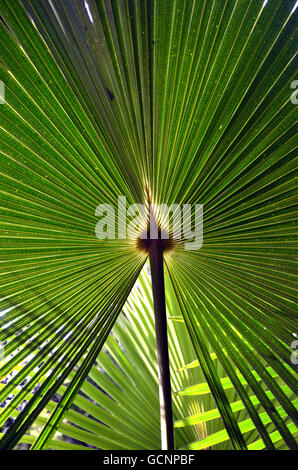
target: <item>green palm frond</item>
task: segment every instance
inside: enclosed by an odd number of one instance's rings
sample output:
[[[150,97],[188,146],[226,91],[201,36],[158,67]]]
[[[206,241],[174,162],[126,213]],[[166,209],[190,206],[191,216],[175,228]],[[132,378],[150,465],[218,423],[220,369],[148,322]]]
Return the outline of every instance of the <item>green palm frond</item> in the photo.
[[[84,382],[70,409],[59,427],[55,438],[49,443],[48,448],[57,449],[65,437],[78,440],[93,447],[104,449],[159,449],[160,445],[157,364],[154,321],[150,281],[145,271],[143,270],[119,318],[88,376],[88,380]],[[204,376],[196,369],[190,373],[177,373],[176,369],[183,363],[194,357],[195,354],[185,325],[169,323],[169,345],[172,371],[172,387],[177,390],[190,385]],[[174,399],[174,416],[177,420],[181,416],[200,412],[200,404],[197,400],[181,398],[177,395]],[[202,424],[193,428],[179,430],[176,434],[177,446],[182,446],[193,440],[206,437],[206,430]],[[55,409],[55,402],[51,401],[42,417],[38,418],[30,432],[34,435],[38,429],[46,423],[46,417]],[[215,405],[211,396],[205,398],[205,406]],[[57,392],[62,397],[67,387],[65,383]],[[32,434],[27,440],[32,442],[34,438]],[[171,309],[169,302],[167,307]]]
[[[127,204],[148,203],[148,194],[155,204],[204,204],[204,240],[200,251],[186,251],[182,242],[175,243],[175,250],[164,254],[170,317],[183,317],[184,322],[173,322],[179,332],[171,348],[179,346],[183,357],[189,355],[190,347],[179,328],[186,328],[200,367],[193,367],[201,380],[183,384],[190,392],[206,386],[214,401],[205,407],[185,413],[184,397],[178,391],[173,403],[181,403],[181,414],[176,419],[213,412],[218,427],[211,428],[206,415],[207,436],[191,436],[192,430],[177,427],[182,436],[177,446],[206,447],[229,440],[233,449],[275,447],[276,441],[289,448],[296,448],[297,405],[293,397],[297,393],[297,365],[292,362],[290,348],[297,331],[295,254],[297,212],[296,108],[290,99],[291,84],[296,79],[296,1],[213,0],[2,0],[0,6],[0,78],[5,86],[5,104],[0,105],[1,342],[5,352],[1,367],[0,427],[12,416],[17,418],[2,437],[1,448],[13,448],[36,421],[43,427],[33,444],[34,449],[44,448],[55,441],[61,449],[66,444],[53,438],[68,414],[88,422],[69,408],[82,398],[78,392],[87,386],[86,377],[108,384],[107,380],[96,368],[99,354],[113,327],[120,334],[121,326],[115,323],[146,261],[146,253],[137,250],[135,239],[98,240],[94,233],[98,218],[95,209],[101,202],[117,207],[119,195],[126,195]],[[101,448],[111,444],[114,434],[97,424],[96,441]],[[144,428],[140,435],[144,448],[160,444],[156,435],[151,441]],[[127,384],[118,369],[109,362],[118,381],[129,390],[133,386],[127,376]],[[192,355],[181,362],[175,352],[175,367],[182,367],[196,359]],[[139,445],[125,440],[127,435],[114,441],[120,447]],[[58,403],[50,401],[59,390],[63,392]],[[144,379],[155,381],[144,367]],[[247,436],[252,431],[259,435],[252,441]],[[141,382],[135,392],[141,401]],[[148,392],[147,397],[156,401],[156,394]],[[18,411],[25,399],[29,401],[21,412]],[[113,352],[113,335],[107,343]],[[129,332],[131,321],[123,320]]]
[[[150,282],[145,270],[143,270],[129,297],[124,309],[97,359],[74,401],[71,409],[67,412],[54,437],[48,444],[48,449],[64,449],[66,440],[69,449],[99,448],[104,449],[160,449],[157,367],[155,341],[154,318]],[[169,343],[172,385],[175,392],[173,398],[177,448],[202,449],[213,447],[228,448],[228,433],[223,429],[219,430],[218,422],[220,414],[214,403],[211,393],[198,364],[185,364],[195,355],[186,327],[179,322],[169,322]],[[264,448],[264,443],[259,438],[253,422],[248,417],[242,400],[236,401],[236,393],[232,382],[226,377],[215,354],[211,353],[224,388],[230,399],[233,412],[237,414],[241,430],[248,438],[248,448]],[[55,407],[55,401],[51,401],[44,412],[35,422],[28,435],[22,437],[21,442],[32,444],[46,420]],[[282,443],[281,435],[275,431],[265,412],[259,415],[268,428],[272,442]],[[175,306],[172,297],[167,295],[167,308],[170,316]],[[253,404],[260,413],[259,400],[254,396],[250,396]],[[62,396],[68,386],[64,383],[58,391],[58,396]],[[294,423],[288,423],[289,430],[296,434]],[[269,391],[265,391],[269,398],[276,404],[273,394]],[[288,387],[282,386],[285,393],[293,396]],[[285,412],[277,406],[284,417]]]

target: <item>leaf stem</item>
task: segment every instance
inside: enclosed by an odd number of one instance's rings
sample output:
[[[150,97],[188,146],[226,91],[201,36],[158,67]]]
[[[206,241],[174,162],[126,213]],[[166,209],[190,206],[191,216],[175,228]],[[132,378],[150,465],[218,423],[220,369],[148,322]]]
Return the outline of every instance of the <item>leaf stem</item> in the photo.
[[[169,359],[167,331],[167,323],[165,297],[164,275],[163,264],[163,246],[160,239],[151,240],[148,251],[149,255],[152,283],[156,333],[157,350],[159,385],[160,413],[161,431],[161,444],[162,450],[174,450],[174,441],[173,420]]]

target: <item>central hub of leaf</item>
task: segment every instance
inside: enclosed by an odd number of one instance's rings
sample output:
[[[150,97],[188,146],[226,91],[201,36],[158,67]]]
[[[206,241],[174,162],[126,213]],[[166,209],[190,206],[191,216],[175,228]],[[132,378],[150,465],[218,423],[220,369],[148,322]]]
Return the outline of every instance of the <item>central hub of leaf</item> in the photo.
[[[137,248],[141,251],[145,251],[143,252],[149,253],[150,246],[153,244],[163,252],[171,251],[174,247],[173,239],[170,234],[168,238],[162,238],[162,236],[160,228],[158,230],[158,237],[156,238],[151,239],[150,236],[150,231],[149,229],[140,236],[137,240]]]

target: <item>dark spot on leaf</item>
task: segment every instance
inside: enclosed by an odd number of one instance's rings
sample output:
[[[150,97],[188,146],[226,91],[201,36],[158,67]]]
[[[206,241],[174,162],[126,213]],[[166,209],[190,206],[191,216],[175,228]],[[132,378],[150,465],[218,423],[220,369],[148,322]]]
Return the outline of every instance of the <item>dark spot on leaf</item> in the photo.
[[[114,99],[114,96],[112,92],[107,88],[106,88],[108,95],[111,101],[115,100]]]
[[[273,355],[268,355],[267,357],[275,361],[277,361],[277,358]]]

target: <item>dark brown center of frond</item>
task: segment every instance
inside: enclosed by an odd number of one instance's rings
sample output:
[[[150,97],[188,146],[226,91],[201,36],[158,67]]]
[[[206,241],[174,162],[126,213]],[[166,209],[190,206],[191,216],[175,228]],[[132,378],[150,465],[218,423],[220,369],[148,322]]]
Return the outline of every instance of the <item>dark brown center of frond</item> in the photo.
[[[136,247],[137,245],[137,249],[144,252],[149,253],[149,249],[152,243],[154,243],[159,247],[162,252],[166,252],[171,251],[174,247],[174,242],[172,237],[170,233],[169,238],[163,239],[161,237],[161,230],[162,229],[158,228],[158,238],[156,239],[151,239],[150,236],[150,229],[149,229],[139,237],[138,236]]]

